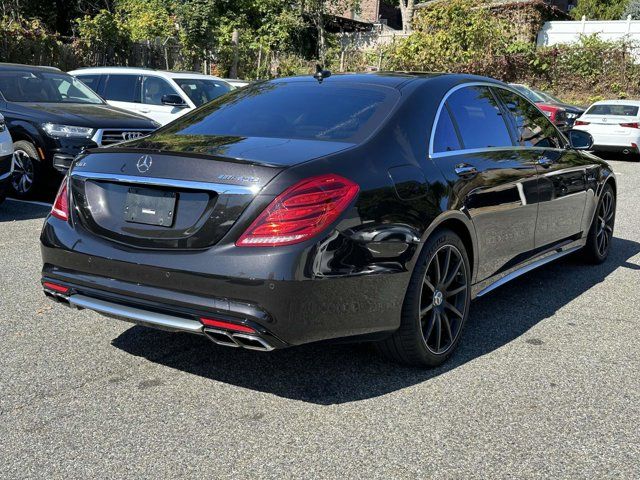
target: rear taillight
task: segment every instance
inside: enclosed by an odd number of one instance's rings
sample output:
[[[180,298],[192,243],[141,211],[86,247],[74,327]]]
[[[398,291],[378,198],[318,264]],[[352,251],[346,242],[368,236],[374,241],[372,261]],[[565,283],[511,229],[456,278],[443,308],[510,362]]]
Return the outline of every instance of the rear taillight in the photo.
[[[289,245],[305,241],[321,232],[337,219],[340,214],[344,211],[359,192],[359,186],[351,181],[334,174],[329,174],[304,180],[289,188],[273,200],[269,206],[262,212],[237,241],[235,246],[270,246]]]
[[[67,179],[65,178],[62,183],[57,194],[51,211],[51,215],[61,220],[68,221],[69,215],[69,205],[68,194]]]
[[[637,122],[633,122],[631,123],[621,123],[620,126],[630,128],[640,129],[640,124]]]
[[[574,126],[585,126],[590,124],[591,123],[579,120],[576,120],[574,124]]]

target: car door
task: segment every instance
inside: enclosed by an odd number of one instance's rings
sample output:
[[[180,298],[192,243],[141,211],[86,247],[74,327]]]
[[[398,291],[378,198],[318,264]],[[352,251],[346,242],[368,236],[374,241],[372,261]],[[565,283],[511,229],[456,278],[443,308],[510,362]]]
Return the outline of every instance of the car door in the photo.
[[[503,100],[505,105],[512,115],[519,138],[518,142],[524,149],[523,155],[527,155],[536,165],[539,175],[538,187],[539,193],[539,206],[535,237],[535,248],[540,250],[568,240],[582,231],[582,221],[587,199],[586,163],[579,152],[567,148],[567,142],[547,118],[530,102],[516,93],[502,88],[497,88],[496,92]]]
[[[142,79],[142,101],[138,112],[164,125],[184,114],[190,109],[186,99],[165,79],[161,77],[153,75],[145,75]],[[183,99],[184,106],[165,105],[162,100],[165,95],[177,95]]]
[[[533,250],[538,204],[537,171],[535,161],[521,155],[521,150],[514,145],[514,138],[506,113],[490,88],[484,85],[459,86],[449,93],[439,112],[430,150],[431,157],[442,171],[453,191],[455,204],[448,207],[463,210],[471,219],[476,231],[478,251],[478,269],[476,280],[481,281],[516,265]]]
[[[102,88],[103,93],[102,96],[109,104],[137,114],[140,106],[140,88],[141,76],[134,74],[109,74],[104,81],[104,85]]]

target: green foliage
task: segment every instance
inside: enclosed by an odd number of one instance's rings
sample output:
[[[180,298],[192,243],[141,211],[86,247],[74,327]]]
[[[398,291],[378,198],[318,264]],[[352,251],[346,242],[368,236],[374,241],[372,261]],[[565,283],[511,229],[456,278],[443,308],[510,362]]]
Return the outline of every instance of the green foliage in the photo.
[[[117,14],[122,20],[122,24],[129,32],[132,41],[138,41],[171,36],[175,34],[174,18],[171,13],[171,2],[168,0],[118,0],[116,4],[116,10]]]
[[[431,7],[423,9],[414,19],[413,26],[414,31],[409,37],[393,45],[387,54],[391,67],[404,70],[446,71],[457,65],[475,61],[490,55],[496,55],[505,52],[512,43],[514,37],[505,21],[497,18],[483,8],[477,8],[472,0],[453,0],[449,2],[438,3]]]
[[[633,20],[640,20],[640,0],[631,0],[626,7],[621,18],[623,20],[628,18],[628,16],[631,16]]]
[[[618,20],[623,13],[629,1],[630,0],[580,0],[575,8],[571,10],[571,15],[576,19],[580,19],[584,16],[586,16],[588,20]]]

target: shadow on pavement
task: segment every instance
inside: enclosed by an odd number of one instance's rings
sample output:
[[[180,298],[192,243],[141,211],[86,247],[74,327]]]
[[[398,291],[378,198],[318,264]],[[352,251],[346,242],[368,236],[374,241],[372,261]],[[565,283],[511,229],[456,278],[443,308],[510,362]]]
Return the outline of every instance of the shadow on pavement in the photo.
[[[25,220],[38,219],[44,219],[52,208],[49,206],[21,202],[10,199],[6,199],[3,203],[0,204],[0,223],[4,222]]]
[[[112,341],[114,346],[133,355],[145,357],[150,361],[209,379],[288,398],[322,405],[346,403],[379,396],[429,380],[495,350],[514,340],[604,279],[619,267],[639,270],[640,266],[628,261],[640,251],[640,243],[615,238],[610,257],[603,265],[591,266],[582,264],[578,255],[565,259],[532,272],[502,287],[487,297],[473,302],[470,318],[458,349],[445,365],[436,369],[426,370],[400,366],[387,361],[376,353],[371,345],[314,344],[266,353],[248,351],[216,346],[205,338],[186,334],[175,334],[134,326]]]

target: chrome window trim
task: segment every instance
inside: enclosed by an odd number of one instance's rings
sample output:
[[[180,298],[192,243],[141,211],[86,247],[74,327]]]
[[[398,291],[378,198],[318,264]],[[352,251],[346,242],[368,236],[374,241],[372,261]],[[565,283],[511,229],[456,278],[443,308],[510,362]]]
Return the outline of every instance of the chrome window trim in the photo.
[[[539,147],[511,146],[492,147],[454,150],[445,152],[434,152],[433,149],[437,127],[442,112],[449,97],[457,91],[467,87],[479,87],[500,88],[516,94],[535,106],[542,115],[545,115],[536,105],[510,86],[491,82],[468,82],[456,86],[447,91],[440,103],[436,113],[431,132],[429,146],[429,158],[435,159],[443,157],[499,151],[522,150],[564,151],[566,150],[562,148]],[[564,135],[552,124],[560,136],[563,139]]]
[[[254,195],[260,191],[261,187],[223,184],[219,183],[194,181],[172,179],[156,177],[135,176],[129,175],[79,171],[73,171],[69,174],[72,178],[135,184],[193,190],[213,191],[219,194],[234,195]]]

